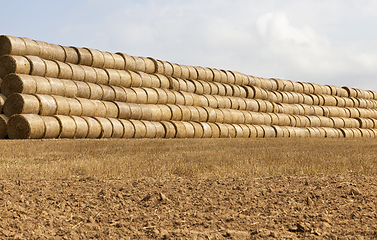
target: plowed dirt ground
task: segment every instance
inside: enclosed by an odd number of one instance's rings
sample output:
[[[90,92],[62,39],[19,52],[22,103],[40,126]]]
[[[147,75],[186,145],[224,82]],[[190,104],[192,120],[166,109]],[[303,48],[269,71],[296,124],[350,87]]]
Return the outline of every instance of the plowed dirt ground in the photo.
[[[191,173],[187,175],[182,170],[172,174],[145,176],[108,178],[109,172],[99,175],[100,170],[92,175],[87,171],[79,173],[66,162],[82,161],[78,158],[68,159],[69,154],[77,151],[77,146],[83,143],[92,153],[91,160],[96,153],[103,158],[116,158],[123,164],[121,156],[107,155],[100,151],[100,147],[119,144],[123,150],[118,150],[122,155],[133,154],[131,141],[55,141],[4,141],[1,148],[0,168],[3,178],[0,182],[0,239],[373,239],[377,238],[377,178],[372,171],[354,173],[349,169],[356,165],[349,166],[347,172],[331,174],[323,170],[313,173],[291,174],[243,173],[238,176],[230,166],[226,166],[232,174],[228,176],[208,174],[202,169],[200,174]],[[354,154],[342,154],[344,163],[339,160],[339,165],[346,169],[346,163],[359,156],[359,165],[373,164],[371,152],[365,160],[362,149],[376,145],[373,140],[361,141]],[[68,178],[54,177],[45,172],[48,167],[57,167],[56,162],[64,162],[63,166],[74,169],[66,172]],[[324,148],[338,146],[341,142],[325,140],[310,140],[310,143],[302,143],[299,151],[306,151],[315,143]],[[253,146],[269,144],[265,149],[284,144],[276,140],[242,140]],[[333,157],[355,146],[355,141],[343,141],[344,149],[334,149]],[[160,144],[159,150],[166,145],[172,147],[174,141],[162,142],[144,140],[138,144]],[[194,151],[197,146],[186,146],[174,151],[178,154],[182,151]],[[240,144],[239,140],[223,140],[225,145]],[[200,141],[200,145],[211,144],[222,146],[219,141],[209,143]],[[199,166],[214,172],[218,167]],[[291,150],[284,150],[279,156],[283,158]],[[236,151],[230,156],[242,155],[242,151]],[[298,144],[300,140],[290,140],[290,144]],[[31,175],[20,175],[21,171]],[[191,158],[186,158],[188,165]],[[102,171],[109,171],[107,167]]]

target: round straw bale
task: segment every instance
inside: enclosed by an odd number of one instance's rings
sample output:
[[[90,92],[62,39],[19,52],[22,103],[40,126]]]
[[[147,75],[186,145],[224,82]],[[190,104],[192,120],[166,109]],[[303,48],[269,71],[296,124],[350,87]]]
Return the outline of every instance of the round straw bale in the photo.
[[[333,120],[333,127],[338,128],[343,128],[345,127],[345,123],[343,119],[344,118],[337,117],[333,117],[329,119],[331,119],[332,122]]]
[[[257,132],[256,137],[261,138],[263,138],[265,134],[263,125],[254,125],[254,127],[256,131]]]
[[[102,52],[102,53],[104,57],[104,64],[103,68],[108,69],[114,69],[115,67],[115,60],[114,55],[116,55],[108,52]]]
[[[190,124],[193,126],[194,130],[194,136],[192,137],[197,138],[202,138],[204,133],[204,132],[203,128],[201,124],[197,122],[189,122],[189,124]]]
[[[65,62],[74,64],[78,64],[79,60],[78,54],[76,50],[74,48],[70,47],[62,46],[63,50],[64,48],[65,54]]]
[[[131,103],[135,103],[137,102],[137,98],[136,93],[132,88],[126,88],[122,87],[125,92],[126,99],[125,102]]]
[[[159,97],[158,93],[155,89],[151,88],[144,88],[142,89],[146,92],[147,96],[147,103],[150,104],[157,104],[158,102],[158,97]]]
[[[10,139],[42,139],[45,134],[45,125],[43,120],[39,115],[33,114],[17,114],[12,116],[9,120],[7,124],[7,134]]]
[[[134,87],[141,87],[143,83],[142,80],[141,75],[138,73],[133,71],[129,71],[129,72],[131,76],[131,86]]]
[[[138,73],[140,76],[142,80],[142,82],[141,86],[150,88],[151,86],[152,88],[152,78],[149,76],[151,75],[143,72],[138,72]]]
[[[212,136],[212,129],[209,123],[204,122],[200,122],[197,124],[200,124],[202,128],[202,130],[203,132],[201,137],[204,138],[211,138]]]
[[[76,127],[77,129],[76,123],[73,118],[69,117],[71,116],[58,115],[53,116],[59,121],[60,127],[60,131],[59,138],[74,138],[76,131]]]
[[[348,87],[345,86],[341,88],[344,89],[347,93],[347,97],[357,97],[357,93],[355,89],[353,88]]]
[[[160,109],[161,113],[160,121],[167,121],[171,120],[172,116],[172,113],[169,107],[165,105],[154,105]]]
[[[137,64],[137,66],[140,59],[145,63],[143,64],[139,64],[140,66],[144,65],[144,66],[143,70],[139,70],[137,71],[142,71],[148,73],[154,73],[156,69],[155,65],[155,61],[152,60],[154,59],[142,57],[137,57],[137,61],[136,59],[135,57],[135,59]]]
[[[75,98],[80,102],[82,109],[82,116],[86,116],[90,117],[95,116],[96,105],[95,105],[93,101],[88,99],[82,98]]]
[[[70,116],[74,121],[76,126],[76,130],[75,134],[73,138],[86,138],[88,134],[89,130],[89,127],[87,122],[84,118],[76,116]],[[47,132],[47,127],[46,130]]]
[[[355,108],[345,108],[350,112],[350,116],[351,118],[355,118],[360,117],[360,112]]]
[[[95,105],[95,111],[94,116],[97,117],[101,117],[105,118],[107,115],[107,110],[106,106],[103,101],[96,100],[92,100],[92,101]]]
[[[252,116],[251,112],[247,111],[242,111],[240,112],[244,115],[243,119],[244,117],[244,123],[247,124],[252,124],[253,120],[252,122]]]
[[[146,68],[145,62],[144,62],[143,58],[135,56],[132,56],[133,59],[134,57],[135,63],[136,69],[135,69],[136,71],[145,72]]]
[[[190,114],[190,121],[194,121],[198,122],[202,119],[200,119],[200,116],[201,118],[200,113],[197,107],[191,106],[187,106],[188,110],[189,108]]]
[[[165,89],[169,89],[170,83],[170,81],[168,77],[160,74],[154,74],[159,78],[160,82],[160,87]]]
[[[169,77],[169,89],[174,91],[178,91],[180,90],[180,86],[179,81],[178,79],[173,77]]]
[[[150,122],[155,126],[156,132],[156,136],[154,137],[159,138],[163,138],[167,135],[166,134],[165,128],[163,124],[159,122]]]
[[[73,74],[72,69],[68,63],[58,62],[60,61],[55,61],[57,64],[59,69],[59,73],[58,78],[61,79],[71,79],[73,78]]]
[[[39,44],[34,40],[24,37],[22,38],[25,43],[26,49],[26,53],[29,55],[37,56],[41,55],[41,50]]]
[[[139,105],[141,109],[141,118],[142,120],[146,120],[151,121],[152,115],[152,111],[150,107],[150,105],[146,104],[139,104]]]
[[[224,85],[224,84],[216,82],[210,82],[211,89],[212,95],[215,95],[226,96],[226,89]]]
[[[29,62],[27,58],[20,56],[15,56],[5,55],[0,57],[0,78],[5,78],[8,74],[13,73],[25,74],[29,74],[31,70],[31,67]]]
[[[177,78],[181,78],[182,74],[182,71],[180,65],[173,63],[171,63],[171,64],[173,68],[173,72],[172,76]]]
[[[14,93],[9,96],[5,102],[3,108],[3,113],[9,117],[10,117],[15,114],[38,114],[40,106],[39,107],[39,102],[37,97],[33,95],[28,95],[24,94]]]
[[[92,139],[99,138],[101,134],[102,128],[100,122],[95,119],[96,118],[90,117],[81,117],[86,121],[88,128],[88,132],[86,138],[90,138]]]
[[[191,66],[187,66],[187,67],[189,71],[189,79],[196,80],[198,79],[198,73],[195,67]]]
[[[234,122],[234,120],[232,112],[228,109],[219,109],[220,112],[221,110],[223,117],[223,122],[225,123],[229,123],[229,124]]]
[[[3,35],[1,36],[0,37],[0,56],[3,55],[25,55],[26,51],[26,47],[25,43],[21,38]]]
[[[189,79],[190,75],[190,71],[188,67],[189,66],[184,65],[180,65],[181,71],[181,78],[184,79]]]
[[[63,86],[64,93],[63,95],[65,95],[65,92],[70,91],[67,95],[73,97],[71,93],[76,94],[76,97],[89,99],[90,97],[91,92],[88,83],[80,81],[71,81],[77,86],[75,87],[70,84],[71,83],[66,82],[65,86],[63,83],[65,81],[70,81],[68,80],[62,80],[61,82]],[[63,94],[55,94],[57,95],[61,95]]]
[[[278,137],[286,137],[284,134],[284,132],[282,128],[283,127],[277,126],[272,126],[272,127],[275,131],[275,136]]]
[[[62,62],[65,62],[65,52],[63,47],[59,45],[53,44],[51,45],[52,49],[53,55],[52,59],[55,60]]]
[[[224,103],[222,103],[224,107],[222,108],[231,109],[232,107],[232,101],[234,102],[237,100],[231,97],[225,96],[220,96],[221,98],[221,100],[220,101]],[[238,103],[233,103],[236,104]],[[216,97],[215,95],[214,97]]]
[[[37,87],[35,79],[31,76],[30,75],[18,74],[8,74],[3,80],[1,84],[1,93],[5,95],[6,96],[8,96],[13,93],[14,93],[35,94],[37,90]]]
[[[85,72],[82,66],[68,63],[68,64],[71,68],[72,72],[72,78],[70,79],[74,80],[79,81],[84,81],[85,79]]]
[[[214,76],[213,71],[209,68],[204,68],[205,72],[206,72],[206,76],[205,81],[208,81],[209,82],[214,80]]]
[[[0,113],[2,113],[2,109],[4,105],[7,98],[5,97],[6,96],[0,93]]]
[[[34,79],[36,83],[36,93],[49,95],[50,93],[51,95],[51,86],[50,81],[46,78],[45,77],[33,76]]]
[[[50,94],[52,95],[56,95],[65,96],[65,87],[63,83],[60,79],[54,78],[47,78],[48,81],[51,88],[51,90]],[[32,77],[35,79],[37,79],[37,77]]]
[[[78,100],[74,98],[67,98],[67,100],[69,104],[69,115],[77,116],[81,116],[83,111],[82,106],[79,100]]]
[[[200,123],[203,124],[208,124],[210,126],[211,130],[211,138],[219,138],[220,136],[220,130],[217,124],[213,123]],[[206,130],[204,130],[204,134],[206,134]]]
[[[216,98],[214,96],[210,95],[205,95],[203,96],[207,99],[208,103],[208,106],[214,108],[218,108],[218,102]]]
[[[166,61],[161,61],[164,68],[164,72],[163,74],[167,76],[173,76],[174,69],[173,68],[173,67],[171,63]]]
[[[144,137],[147,138],[155,138],[157,134],[156,126],[151,122],[149,121],[140,121],[145,125],[146,131],[146,133]]]
[[[113,126],[110,120],[106,118],[100,117],[94,117],[95,120],[98,121],[101,127],[101,131],[99,137],[97,138],[111,138],[113,134]]]
[[[68,101],[66,97],[59,96],[55,96],[55,95],[51,97],[53,97],[56,103],[57,107],[56,112],[55,114],[60,115],[69,115],[70,111],[70,106]]]
[[[204,90],[203,86],[200,81],[195,80],[191,80],[191,81],[195,86],[195,93],[200,95],[204,94]]]
[[[96,73],[96,82],[94,83],[98,84],[109,85],[109,76],[105,70],[103,69],[97,68],[93,68]],[[87,82],[89,82],[88,80]]]
[[[174,96],[175,102],[174,104],[179,105],[184,105],[185,103],[185,99],[182,93],[181,92],[177,92],[176,91],[172,92]]]
[[[200,80],[205,81],[206,79],[206,72],[204,68],[199,66],[196,66],[194,67],[197,73],[197,79]]]
[[[274,78],[270,79],[276,83],[277,88],[276,90],[280,91],[284,91],[284,83],[282,79]]]
[[[182,116],[180,120],[181,121],[190,121],[191,117],[191,113],[189,108],[187,106],[179,105],[178,106],[181,110]]]
[[[135,134],[135,128],[131,121],[122,119],[119,119],[120,122],[123,126],[123,130],[124,134],[123,134],[122,138],[133,138]]]
[[[275,113],[266,113],[270,116],[271,120],[272,118],[271,125],[279,125],[280,120],[279,119],[279,115]]]
[[[42,117],[42,118],[45,125],[45,133],[43,137],[44,138],[58,138],[60,134],[61,128],[59,121],[54,117],[46,116]]]
[[[160,122],[163,126],[165,130],[165,136],[163,137],[168,138],[175,138],[176,134],[176,129],[173,123],[169,121],[164,121]]]
[[[237,84],[235,83],[236,81],[235,77],[231,71],[221,70],[222,71],[227,75],[226,80],[225,84],[226,83],[231,84]]]
[[[114,89],[112,87],[105,85],[100,85],[100,86],[102,89],[103,95],[101,99],[105,101],[114,101],[116,99],[116,95]]]
[[[66,80],[62,79],[60,80],[64,87],[64,96],[72,98],[76,97],[78,92],[78,86],[75,82],[75,81],[70,80]],[[38,91],[38,85],[37,86],[37,93]],[[38,84],[38,80],[37,83]]]
[[[84,48],[85,49],[89,51],[91,55],[92,61],[91,65],[92,67],[103,68],[104,66],[104,61],[105,63],[104,57],[101,51],[100,51],[96,49]]]
[[[219,138],[229,138],[229,127],[228,129],[227,125],[220,123],[214,123],[218,126],[219,130]]]
[[[212,123],[216,122],[217,118],[217,114],[215,110],[213,108],[207,107],[203,107],[203,108],[207,113],[207,117],[208,115],[207,121]]]
[[[360,129],[356,128],[357,129],[354,128],[349,129],[353,132],[353,137],[356,138],[361,138],[362,137],[362,133]]]
[[[267,126],[263,125],[261,127],[263,128],[264,132],[264,137],[267,138],[272,138],[276,137],[276,133],[275,129],[271,126]]]
[[[214,109],[214,110],[216,114],[216,120],[213,122],[223,123],[224,121],[224,113],[219,109]]]
[[[235,136],[233,137],[238,138],[245,138],[249,136],[244,136],[244,131],[242,127],[238,124],[229,124],[234,128],[235,132]]]
[[[125,66],[124,64],[124,69],[127,70],[135,71],[136,69],[136,62],[134,58],[126,54],[122,53],[115,53],[121,56],[124,60]]]
[[[92,66],[93,61],[93,57],[91,53],[88,49],[84,48],[71,47],[75,49],[78,55],[78,64],[82,65],[91,66]]]
[[[0,139],[5,139],[7,136],[7,124],[9,120],[9,119],[6,115],[2,114],[0,114]]]
[[[198,104],[199,106],[204,107],[208,107],[209,105],[208,99],[203,95],[197,95],[198,99],[200,99],[200,104]]]
[[[262,113],[258,112],[253,112],[251,113],[252,119],[252,124],[259,125],[264,124],[264,117]]]
[[[259,106],[258,102],[254,99],[245,99],[246,105],[246,109],[247,111],[251,111],[258,112],[259,110]]]
[[[46,43],[46,42],[34,40],[38,45],[40,50],[38,56],[45,59],[53,59],[53,50],[50,44]]]
[[[50,116],[56,115],[55,114],[57,109],[57,105],[56,102],[52,96],[48,95],[41,95],[37,94],[35,95],[39,101],[40,106],[39,107],[39,115]]]
[[[83,69],[85,77],[83,81],[85,82],[96,83],[97,83],[97,72],[95,68],[87,66],[82,65],[81,68]]]
[[[137,100],[135,101],[138,103],[142,104],[146,104],[148,102],[147,95],[146,91],[142,88],[133,88],[131,89],[135,92]]]
[[[217,103],[217,107],[220,108],[226,108],[225,105],[226,104],[224,98],[222,96],[214,95],[213,97],[216,99]]]
[[[171,122],[174,126],[176,134],[175,135],[176,138],[184,138],[188,137],[186,135],[186,129],[185,124],[182,123],[184,122],[176,121],[171,121]]]
[[[125,119],[130,119],[131,117],[131,108],[130,104],[121,102],[114,102],[118,109],[118,118]]]
[[[48,60],[46,60],[42,59],[46,67],[45,74],[44,76],[49,77],[58,78],[59,74],[59,67],[56,61]]]
[[[354,107],[354,101],[350,98],[346,97],[348,98],[343,98],[345,102],[345,107]]]
[[[115,86],[111,86],[112,90],[113,91],[115,95],[113,101],[125,102],[127,98],[126,93],[124,89],[125,88]]]
[[[131,119],[139,120],[142,119],[142,110],[141,105],[132,103],[128,103],[130,110],[131,113],[130,118]],[[123,114],[125,114],[120,111],[122,110],[119,110],[119,115]]]
[[[90,99],[96,100],[100,100],[103,99],[103,87],[102,89],[101,85],[96,84],[92,83],[87,83],[90,91]]]
[[[176,90],[180,91],[184,91],[187,92],[188,90],[188,88],[186,80],[180,79],[181,78],[176,78],[176,80],[178,83],[178,89]],[[173,76],[172,78],[174,79]]]
[[[161,86],[160,79],[154,74],[149,74],[149,76],[151,80],[151,87],[154,88],[160,88]]]

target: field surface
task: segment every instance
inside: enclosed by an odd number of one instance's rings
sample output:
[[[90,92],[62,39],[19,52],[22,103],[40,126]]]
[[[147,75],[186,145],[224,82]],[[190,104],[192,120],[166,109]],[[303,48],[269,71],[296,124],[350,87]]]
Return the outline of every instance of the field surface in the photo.
[[[0,149],[0,239],[270,239],[377,239],[377,217],[376,213],[377,193],[377,141],[372,139],[131,139],[116,140],[1,140]]]

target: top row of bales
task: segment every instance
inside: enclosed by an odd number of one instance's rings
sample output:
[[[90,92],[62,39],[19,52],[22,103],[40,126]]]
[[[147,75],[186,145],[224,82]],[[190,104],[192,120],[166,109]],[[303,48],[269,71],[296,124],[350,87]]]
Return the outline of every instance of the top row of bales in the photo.
[[[210,81],[248,86],[256,86],[271,91],[278,91],[293,92],[309,94],[318,94],[331,95],[341,97],[351,97],[377,100],[377,94],[375,91],[358,89],[346,87],[340,87],[328,85],[321,85],[312,83],[298,82],[274,78],[267,79],[243,74],[235,71],[230,71],[204,67],[181,65],[151,58],[131,56],[119,52],[115,54],[88,48],[68,47],[25,38],[14,37],[2,35],[0,38],[0,56],[5,55],[9,55],[24,56],[28,55],[37,56],[43,59],[88,66],[96,68],[127,70],[143,72],[153,74],[155,73],[183,79]]]

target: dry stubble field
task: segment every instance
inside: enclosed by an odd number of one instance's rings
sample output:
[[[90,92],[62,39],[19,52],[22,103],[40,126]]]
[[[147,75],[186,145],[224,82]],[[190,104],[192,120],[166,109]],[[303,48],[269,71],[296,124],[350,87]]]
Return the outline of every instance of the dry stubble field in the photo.
[[[111,140],[2,140],[0,146],[0,239],[269,239],[372,239],[377,237],[377,221],[376,210],[377,194],[376,169],[377,141],[372,139],[133,139]]]

